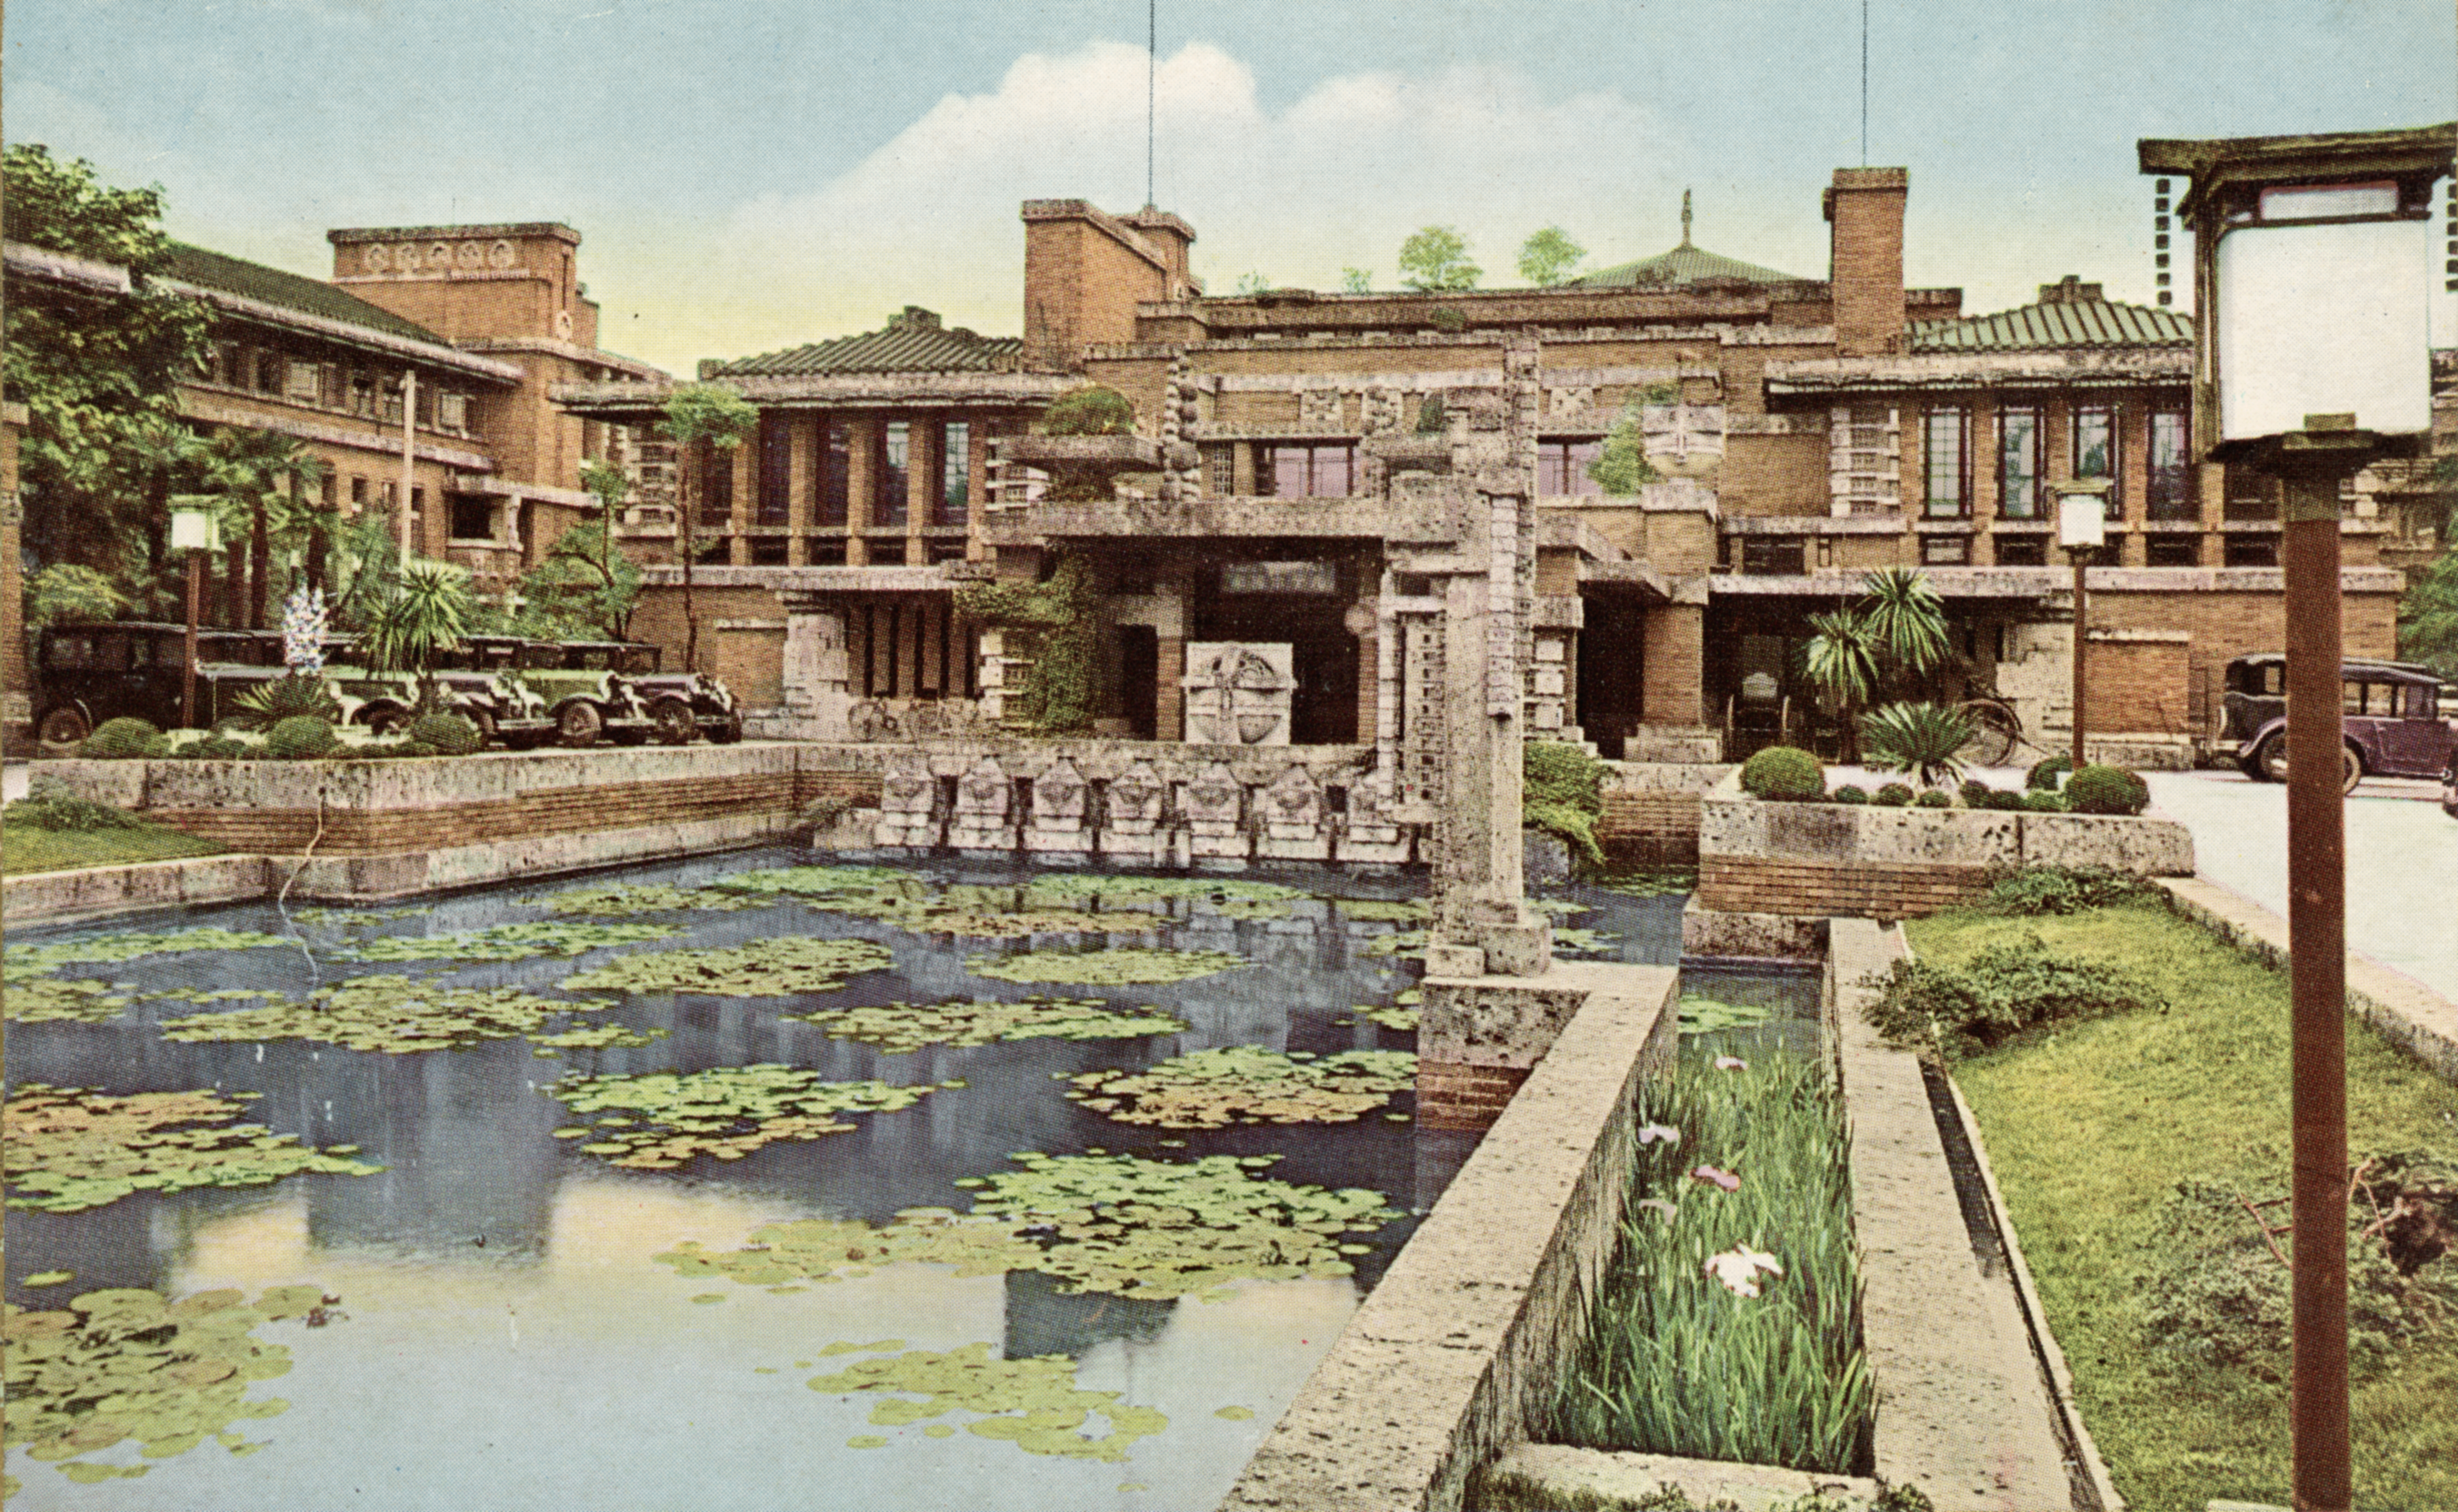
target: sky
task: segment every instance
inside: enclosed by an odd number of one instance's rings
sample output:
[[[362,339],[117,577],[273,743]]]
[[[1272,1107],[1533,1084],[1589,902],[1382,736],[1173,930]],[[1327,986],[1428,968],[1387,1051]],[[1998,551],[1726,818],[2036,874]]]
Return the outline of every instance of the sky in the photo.
[[[1244,276],[1328,290],[1351,265],[1394,287],[1398,245],[1419,225],[1456,225],[1492,287],[1516,283],[1515,248],[1539,226],[1561,225],[1604,267],[1674,246],[1683,189],[1694,191],[1698,245],[1807,278],[1827,272],[1819,192],[1839,165],[1907,166],[1906,276],[1915,286],[1961,286],[1968,312],[2010,308],[2069,272],[2150,303],[2152,182],[2135,172],[2135,139],[2416,126],[2458,117],[2458,2],[2441,0],[1868,0],[1866,152],[1864,155],[1860,0],[1429,0],[1287,4],[1275,0],[911,0],[861,6],[796,0],[16,0],[7,10],[0,131],[94,162],[107,182],[163,186],[172,234],[229,253],[323,277],[327,227],[558,218],[582,232],[581,274],[603,307],[602,344],[672,369],[875,328],[908,302],[989,334],[1019,334],[1024,198],[1078,197],[1121,213],[1146,202],[1147,17],[1158,37],[1152,199],[1195,225],[1197,274],[1224,293]]]

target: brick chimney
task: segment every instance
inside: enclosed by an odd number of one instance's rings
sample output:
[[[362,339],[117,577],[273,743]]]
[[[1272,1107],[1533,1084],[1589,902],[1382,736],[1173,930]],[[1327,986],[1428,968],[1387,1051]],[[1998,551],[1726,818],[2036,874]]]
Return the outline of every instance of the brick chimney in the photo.
[[[1902,235],[1908,176],[1905,167],[1838,169],[1823,197],[1824,214],[1831,226],[1830,284],[1838,354],[1844,356],[1875,355],[1899,349],[1906,320]]]
[[[334,250],[333,284],[454,341],[518,339],[563,341],[586,347],[596,344],[597,306],[588,299],[575,271],[580,234],[560,223],[489,223],[438,226],[340,228],[326,233]]]
[[[1029,370],[1062,372],[1079,369],[1085,345],[1135,341],[1137,303],[1187,298],[1193,293],[1186,254],[1195,233],[1180,217],[1148,207],[1132,217],[1115,217],[1081,199],[1025,200],[1020,214],[1026,225],[1024,362]]]

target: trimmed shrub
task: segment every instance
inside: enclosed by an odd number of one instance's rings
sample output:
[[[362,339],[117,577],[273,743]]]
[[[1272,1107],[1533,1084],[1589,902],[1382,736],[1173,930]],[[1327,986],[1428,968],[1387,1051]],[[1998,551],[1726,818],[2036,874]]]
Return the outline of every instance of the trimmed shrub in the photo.
[[[2156,896],[2156,889],[2141,879],[2104,868],[2031,867],[1998,880],[1977,906],[1989,913],[2010,916],[2062,915],[2145,900]]]
[[[169,759],[177,754],[168,734],[158,732],[143,740],[137,755],[145,759]]]
[[[247,759],[258,754],[256,749],[245,743],[219,733],[184,748],[179,755],[191,759],[211,760]]]
[[[1869,794],[1858,785],[1846,784],[1836,789],[1829,797],[1832,802],[1849,805],[1866,805],[1870,799]]]
[[[1523,746],[1523,813],[1527,823],[1562,839],[1589,861],[1600,863],[1604,859],[1593,826],[1602,811],[1601,788],[1605,766],[1580,747],[1558,741],[1530,741]]]
[[[1093,436],[1132,434],[1135,416],[1131,402],[1116,390],[1100,384],[1089,384],[1071,390],[1052,401],[1041,417],[1040,433],[1052,436]]]
[[[1909,805],[1915,794],[1908,785],[1898,782],[1890,782],[1878,789],[1870,798],[1871,803],[1878,806],[1900,807]]]
[[[1741,769],[1740,782],[1743,789],[1759,798],[1771,801],[1814,801],[1824,797],[1824,769],[1811,753],[1788,746],[1769,746],[1750,756]]]
[[[233,700],[235,712],[220,722],[250,730],[264,730],[285,718],[306,715],[338,723],[343,712],[324,678],[318,674],[294,672],[239,693]]]
[[[275,724],[267,734],[264,745],[265,756],[279,759],[314,758],[333,753],[341,744],[332,725],[314,715],[288,716]]]
[[[442,754],[435,748],[421,741],[407,740],[399,744],[390,754],[400,757],[422,757],[434,756]]]
[[[2167,1004],[2155,987],[2111,963],[2052,954],[2035,935],[1986,948],[1961,967],[1898,960],[1888,974],[1869,980],[1882,993],[1867,1009],[1870,1021],[1890,1043],[1914,1046],[1934,1044],[1949,1060],[1980,1052],[2037,1025],[2147,1009],[2163,1012]]]
[[[2005,790],[1990,790],[1980,806],[1989,810],[2004,812],[2018,812],[2024,807],[2025,794]]]
[[[457,713],[438,713],[421,715],[409,724],[406,734],[410,741],[426,744],[446,755],[468,755],[483,749],[483,736],[473,722]]]
[[[1930,789],[1919,793],[1913,800],[1913,806],[1928,809],[1945,809],[1952,807],[1952,799],[1942,790]]]
[[[2045,758],[2030,767],[2025,784],[2029,790],[2055,790],[2073,769],[2070,756],[2061,754]]]
[[[161,737],[161,732],[148,721],[130,717],[119,717],[105,721],[80,744],[78,753],[81,756],[104,759],[134,759],[143,756],[148,742]]]
[[[2024,796],[2021,806],[2026,811],[2043,813],[2064,813],[2068,807],[2062,795],[2052,790],[2039,789],[2031,792]]]
[[[1989,799],[1997,791],[1982,780],[1973,779],[1961,782],[1959,789],[1959,795],[1965,806],[1976,809],[1987,807]]]
[[[117,807],[52,789],[6,805],[5,822],[56,832],[88,832],[146,827],[145,820]]]
[[[2064,795],[2071,812],[2104,815],[2135,815],[2149,804],[2148,785],[2135,773],[2117,767],[2092,763],[2073,773],[2067,782]]]

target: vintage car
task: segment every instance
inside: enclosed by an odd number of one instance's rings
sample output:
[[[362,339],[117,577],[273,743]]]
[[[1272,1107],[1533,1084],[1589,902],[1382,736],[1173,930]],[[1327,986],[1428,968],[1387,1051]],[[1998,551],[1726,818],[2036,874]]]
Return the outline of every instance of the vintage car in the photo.
[[[635,674],[632,679],[645,700],[658,741],[669,744],[686,744],[697,734],[704,734],[712,743],[728,744],[741,740],[744,721],[737,699],[728,687],[716,676],[692,671],[659,672],[660,648],[641,643],[612,643],[619,646],[635,666],[644,662],[648,670]]]
[[[520,662],[526,675],[571,680],[584,675],[609,677],[615,688],[611,694],[586,693],[587,700],[599,710],[606,736],[618,743],[638,744],[652,737],[664,744],[684,744],[702,733],[714,743],[732,743],[742,738],[742,719],[737,700],[721,679],[694,672],[660,672],[661,650],[652,644],[619,641],[527,641]],[[588,743],[565,730],[566,743]]]
[[[650,713],[651,700],[636,684],[636,678],[656,671],[655,647],[638,648],[646,656],[622,643],[520,640],[513,654],[512,675],[539,697],[548,710],[561,745],[586,748],[603,736],[623,744],[642,744],[660,730]]]
[[[187,629],[177,624],[127,621],[61,623],[46,627],[37,639],[35,671],[44,700],[36,724],[37,741],[53,753],[72,750],[100,724],[115,717],[136,717],[167,730],[182,724]],[[236,695],[284,674],[281,639],[276,632],[210,629],[198,631],[196,723],[205,727],[236,712]]]
[[[463,648],[441,653],[432,672],[447,706],[477,728],[484,743],[524,748],[539,743],[553,734],[554,724],[541,698]],[[344,723],[361,725],[380,735],[399,735],[414,718],[420,695],[418,674],[401,670],[375,670],[365,665],[354,637],[335,636],[324,641],[325,675],[344,710]]]
[[[2364,776],[2435,778],[2450,764],[2458,734],[2451,721],[2458,708],[2444,709],[2441,678],[2426,665],[2372,660],[2347,660],[2342,666],[2343,789],[2350,792]],[[2286,775],[2285,656],[2264,652],[2237,657],[2225,669],[2219,743],[2255,780],[2281,781]]]

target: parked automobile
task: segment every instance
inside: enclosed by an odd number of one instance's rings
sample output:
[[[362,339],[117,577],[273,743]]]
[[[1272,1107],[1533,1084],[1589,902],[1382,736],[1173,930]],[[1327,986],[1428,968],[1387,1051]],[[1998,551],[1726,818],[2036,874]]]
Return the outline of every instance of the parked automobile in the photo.
[[[34,663],[44,705],[35,724],[38,742],[54,753],[72,750],[102,723],[115,717],[138,717],[166,730],[182,724],[187,631],[182,625],[154,622],[71,622],[47,626],[38,638]],[[236,712],[237,694],[284,674],[281,640],[277,632],[213,629],[198,631],[196,723],[206,726]]]
[[[553,731],[554,723],[538,694],[461,648],[440,655],[433,673],[446,706],[476,726],[483,743],[525,747],[544,741]],[[343,721],[386,735],[400,735],[414,718],[420,696],[419,676],[406,671],[371,669],[362,663],[355,637],[336,636],[325,641],[325,675],[343,710]]]
[[[2441,807],[2451,818],[2458,818],[2458,759],[2453,759],[2452,765],[2442,773]]]
[[[718,677],[694,671],[659,672],[661,652],[657,647],[641,643],[608,643],[619,646],[629,666],[647,668],[632,674],[632,681],[646,703],[657,740],[667,744],[686,744],[697,734],[705,735],[712,743],[728,744],[741,740],[744,725],[738,701],[727,686]]]
[[[538,696],[548,710],[560,743],[572,747],[588,747],[603,736],[623,743],[643,743],[658,730],[649,712],[649,700],[635,685],[635,675],[656,670],[655,648],[639,648],[651,653],[644,658],[620,642],[565,643],[528,639],[519,643],[512,674]]]
[[[2343,789],[2350,791],[2366,775],[2430,778],[2440,776],[2450,763],[2458,735],[2443,704],[2441,679],[2430,668],[2415,664],[2372,660],[2347,660],[2342,665]],[[2237,657],[2225,669],[2219,743],[2255,780],[2281,781],[2286,777],[2285,656],[2264,652]]]

